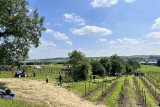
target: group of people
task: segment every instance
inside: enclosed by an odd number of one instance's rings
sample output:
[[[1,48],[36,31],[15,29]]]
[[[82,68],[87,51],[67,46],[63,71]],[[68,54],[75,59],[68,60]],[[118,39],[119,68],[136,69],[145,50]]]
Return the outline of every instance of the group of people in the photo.
[[[59,71],[59,81],[58,85],[61,85],[62,87],[62,78],[61,73],[63,72]],[[46,83],[48,83],[49,79],[48,75],[46,75]],[[34,68],[33,73],[34,77],[37,75],[35,74],[36,72]]]

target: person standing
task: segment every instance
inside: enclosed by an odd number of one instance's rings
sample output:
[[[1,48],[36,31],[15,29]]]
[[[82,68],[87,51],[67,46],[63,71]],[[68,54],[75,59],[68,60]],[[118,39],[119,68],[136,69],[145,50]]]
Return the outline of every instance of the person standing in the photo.
[[[33,72],[35,78],[35,71],[36,73],[35,68]]]
[[[48,83],[49,78],[47,74],[46,77],[46,83]]]
[[[62,76],[60,74],[59,79],[60,83],[57,85],[61,85],[62,87]]]

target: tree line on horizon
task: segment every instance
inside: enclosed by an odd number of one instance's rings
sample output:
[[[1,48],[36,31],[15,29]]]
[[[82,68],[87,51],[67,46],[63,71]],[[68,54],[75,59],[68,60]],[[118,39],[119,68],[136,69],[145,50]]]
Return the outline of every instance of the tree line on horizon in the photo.
[[[90,60],[84,56],[86,55],[81,52],[76,50],[75,50],[68,54],[69,58],[69,60],[68,64],[70,64],[72,69],[72,76],[75,81],[83,80],[87,80],[88,74],[89,74],[89,70],[91,67],[92,75],[99,75],[100,77],[109,76],[115,76],[115,73],[128,74],[133,73],[131,72],[136,71],[136,69],[140,67],[140,65],[139,61],[132,60],[124,61],[124,59],[123,59],[116,54],[112,55],[110,58],[104,57],[106,58],[102,58],[99,60]]]

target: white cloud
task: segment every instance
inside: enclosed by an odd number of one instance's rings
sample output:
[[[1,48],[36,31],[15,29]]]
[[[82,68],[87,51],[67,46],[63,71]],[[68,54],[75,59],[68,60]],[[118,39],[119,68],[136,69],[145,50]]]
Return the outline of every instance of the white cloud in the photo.
[[[79,16],[74,13],[69,14],[67,13],[63,15],[65,21],[67,22],[71,22],[78,23],[80,25],[85,25],[85,20]]]
[[[33,12],[33,9],[29,7],[28,8],[29,12]]]
[[[100,42],[106,42],[108,40],[106,39],[99,39]]]
[[[160,39],[160,32],[152,32],[146,35],[148,36],[145,36],[149,39],[150,38],[155,38]]]
[[[69,39],[64,33],[56,32],[50,29],[46,29],[46,31],[44,32],[48,33],[53,34],[53,37],[57,40],[68,40]]]
[[[141,42],[139,40],[128,38],[124,38],[120,39],[116,39],[115,41],[111,40],[113,41],[109,41],[109,44],[113,45],[116,44],[120,44],[127,45],[125,44],[129,45],[133,45],[138,44]]]
[[[72,45],[72,42],[70,41],[66,41],[66,44],[71,45]]]
[[[33,53],[34,51],[33,50],[29,50],[29,53]]]
[[[136,0],[123,0],[127,3],[131,3],[135,1]]]
[[[45,29],[47,30],[44,32],[49,33],[53,33],[53,30],[49,29]]]
[[[113,45],[117,43],[118,42],[112,40],[108,42],[110,43],[109,44]]]
[[[130,49],[132,48],[128,45],[119,45],[115,46],[112,46],[108,48],[111,49],[112,51],[112,49],[121,51],[122,50]]]
[[[160,29],[160,17],[156,19],[154,25],[153,23],[152,29]]]
[[[53,41],[49,41],[42,39],[40,39],[41,44],[40,47],[56,47],[56,44],[53,43]]]
[[[93,0],[95,1],[91,2],[91,4],[94,8],[101,7],[111,7],[113,5],[117,4],[119,0]]]
[[[47,25],[50,25],[50,23],[47,23]]]
[[[85,26],[85,27],[78,29],[70,29],[70,32],[73,34],[78,35],[82,35],[95,36],[105,36],[110,34],[113,32],[111,30],[104,28],[102,28],[94,26]]]
[[[72,50],[62,49],[58,49],[55,47],[49,47],[41,48],[43,47],[40,47],[32,49],[35,50],[33,53],[29,53],[29,58],[32,59],[38,59],[51,58],[55,58],[62,57],[60,58],[64,57],[68,57],[68,53],[71,52],[72,52]]]
[[[55,26],[62,26],[62,24],[58,23],[56,23]]]
[[[68,40],[69,39],[64,33],[56,32],[54,34],[54,38],[58,40]]]
[[[141,42],[139,40],[128,38],[121,38],[123,39],[119,39],[115,40],[118,42],[116,43],[126,44],[130,44],[134,45],[135,44],[139,44]]]
[[[155,46],[160,45],[160,42],[149,42],[148,45],[157,45]]]
[[[117,39],[118,42],[126,44],[126,43],[129,44],[139,44],[141,42],[135,39],[125,38],[122,39]]]

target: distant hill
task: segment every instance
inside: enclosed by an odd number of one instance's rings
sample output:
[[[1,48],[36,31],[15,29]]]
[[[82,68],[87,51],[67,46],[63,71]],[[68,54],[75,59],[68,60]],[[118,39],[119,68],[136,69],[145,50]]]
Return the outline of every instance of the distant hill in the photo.
[[[136,60],[142,62],[156,62],[159,58],[160,60],[160,55],[135,55],[131,56],[119,56],[122,58],[126,61],[131,59],[132,60]],[[34,60],[36,59],[31,59],[24,62],[29,62],[27,61],[31,62],[30,61],[32,62],[37,61],[35,62],[39,61],[38,62],[44,61],[53,62],[51,61],[60,62],[65,61],[65,62],[69,60],[69,58],[67,57],[63,58],[50,58],[42,59],[38,59]],[[101,58],[105,58],[103,57],[87,57],[87,58],[95,60],[99,60]]]

